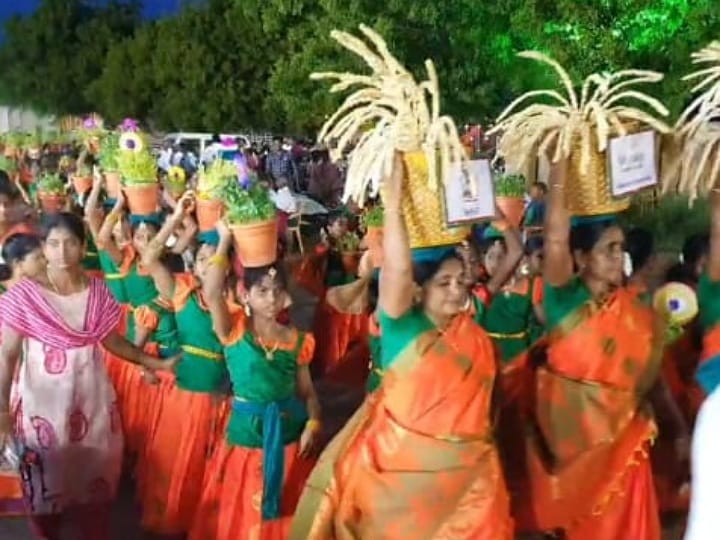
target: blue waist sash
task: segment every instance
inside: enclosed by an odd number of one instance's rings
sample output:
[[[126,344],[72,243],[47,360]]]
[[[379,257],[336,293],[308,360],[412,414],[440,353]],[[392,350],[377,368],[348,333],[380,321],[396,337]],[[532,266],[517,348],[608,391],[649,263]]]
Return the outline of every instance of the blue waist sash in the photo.
[[[307,412],[304,404],[294,397],[272,402],[264,403],[245,401],[236,397],[233,401],[233,411],[239,414],[262,417],[263,455],[263,481],[262,518],[266,520],[275,519],[280,516],[280,506],[284,468],[284,442],[282,422],[282,415],[286,415],[302,420],[307,419]]]

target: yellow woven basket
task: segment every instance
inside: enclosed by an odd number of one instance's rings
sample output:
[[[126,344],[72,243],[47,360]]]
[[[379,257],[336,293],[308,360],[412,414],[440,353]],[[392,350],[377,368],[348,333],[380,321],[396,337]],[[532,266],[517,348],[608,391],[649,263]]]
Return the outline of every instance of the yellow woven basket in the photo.
[[[434,191],[428,187],[428,166],[424,151],[404,153],[404,159],[408,176],[403,195],[402,208],[405,218],[411,248],[422,248],[456,244],[464,241],[469,233],[469,228],[465,226],[448,228],[446,223],[444,206],[441,189]]]
[[[592,151],[589,157],[586,173],[581,173],[581,137],[576,137],[573,144],[568,166],[568,176],[565,188],[566,196],[566,207],[571,214],[581,216],[588,216],[619,213],[629,208],[630,204],[630,197],[616,198],[612,196],[607,164],[607,153],[597,151],[598,142],[595,130],[591,131],[591,145]],[[639,130],[634,126],[628,132],[634,132]]]

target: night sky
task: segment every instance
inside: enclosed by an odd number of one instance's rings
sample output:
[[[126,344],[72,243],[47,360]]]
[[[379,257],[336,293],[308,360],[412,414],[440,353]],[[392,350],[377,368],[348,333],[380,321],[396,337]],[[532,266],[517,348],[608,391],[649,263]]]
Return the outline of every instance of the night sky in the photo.
[[[40,5],[41,0],[0,0],[0,25],[9,17],[15,14],[25,14],[30,13]],[[171,13],[176,10],[179,5],[184,3],[180,0],[144,0],[144,10],[146,18],[156,18]]]

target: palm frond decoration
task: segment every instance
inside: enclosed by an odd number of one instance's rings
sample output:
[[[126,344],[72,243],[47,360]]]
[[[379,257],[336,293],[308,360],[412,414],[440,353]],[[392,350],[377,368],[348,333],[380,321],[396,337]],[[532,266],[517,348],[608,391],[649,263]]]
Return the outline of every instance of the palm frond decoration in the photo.
[[[691,204],[699,196],[708,193],[716,184],[720,166],[720,41],[715,41],[703,49],[691,55],[692,63],[702,67],[698,70],[684,77],[683,80],[696,82],[691,92],[698,94],[678,118],[672,143],[678,157],[675,163],[663,175],[663,192],[673,191],[688,195]]]
[[[610,137],[628,134],[629,126],[639,124],[648,126],[661,133],[667,133],[671,130],[660,117],[666,117],[669,113],[666,107],[657,99],[635,88],[639,85],[660,82],[663,78],[662,73],[635,69],[591,74],[583,82],[578,93],[568,72],[555,60],[543,53],[535,51],[523,51],[518,56],[548,65],[554,70],[561,84],[562,90],[549,89],[529,91],[514,100],[501,114],[489,135],[498,134],[498,154],[519,171],[528,171],[537,156],[544,155],[550,143],[557,137],[557,146],[551,161],[569,157],[574,146],[580,145],[580,173],[586,173],[592,154],[605,151]],[[531,99],[536,101],[525,105]]]
[[[370,74],[328,72],[312,73],[311,79],[335,81],[329,91],[333,93],[355,89],[322,127],[318,140],[331,146],[331,157],[335,161],[350,151],[344,198],[353,200],[362,205],[370,187],[371,194],[376,194],[382,177],[390,172],[394,151],[423,151],[427,159],[429,175],[429,187],[436,190],[442,179],[448,180],[452,166],[467,161],[454,121],[448,116],[440,116],[440,96],[438,80],[434,64],[428,59],[425,63],[427,79],[420,82],[390,53],[387,44],[380,35],[365,25],[360,25],[359,29],[365,40],[348,33],[335,30],[331,32],[331,37],[346,49],[360,57],[371,70]]]

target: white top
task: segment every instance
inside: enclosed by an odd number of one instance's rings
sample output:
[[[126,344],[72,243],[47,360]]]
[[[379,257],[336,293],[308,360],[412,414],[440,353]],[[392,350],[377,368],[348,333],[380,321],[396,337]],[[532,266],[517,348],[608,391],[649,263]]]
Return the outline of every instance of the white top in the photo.
[[[297,202],[293,194],[288,187],[284,187],[277,191],[270,191],[270,196],[278,209],[286,213],[291,214],[297,212],[298,208]]]
[[[697,419],[693,436],[691,461],[692,469],[691,506],[685,540],[717,540],[720,536],[720,476],[720,407],[720,387],[707,398],[701,408]]]

